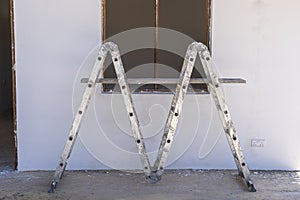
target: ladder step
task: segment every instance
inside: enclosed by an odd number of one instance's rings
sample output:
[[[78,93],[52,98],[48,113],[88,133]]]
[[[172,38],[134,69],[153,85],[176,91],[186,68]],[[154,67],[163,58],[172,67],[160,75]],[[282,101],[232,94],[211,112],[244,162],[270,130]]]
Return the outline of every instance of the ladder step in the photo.
[[[180,79],[176,78],[127,78],[126,80],[128,84],[139,84],[143,85],[150,84],[176,84],[180,83]],[[222,83],[226,83],[230,84],[237,83],[246,83],[246,80],[245,80],[241,78],[219,78],[219,82]],[[112,78],[102,78],[96,80],[96,83],[111,84],[118,84],[118,79]],[[189,84],[204,84],[208,83],[208,80],[203,78],[191,78]],[[88,83],[88,78],[82,78],[81,81],[81,83]]]

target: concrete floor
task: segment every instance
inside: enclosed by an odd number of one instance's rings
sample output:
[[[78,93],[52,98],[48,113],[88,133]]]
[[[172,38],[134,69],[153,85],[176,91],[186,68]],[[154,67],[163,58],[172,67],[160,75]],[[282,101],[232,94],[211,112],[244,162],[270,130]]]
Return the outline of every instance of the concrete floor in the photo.
[[[3,170],[13,170],[14,166],[14,151],[13,126],[13,121],[12,110],[8,110],[8,111],[0,115],[0,171]]]
[[[270,199],[275,200],[279,199],[300,200],[300,173],[294,172],[279,172],[275,171],[261,172],[253,172],[252,176],[254,180],[257,192],[253,193],[248,192],[245,187],[239,176],[236,175],[236,171],[219,171],[213,170],[209,171],[197,170],[175,170],[166,172],[161,181],[155,184],[150,184],[146,182],[142,174],[119,171],[67,171],[58,186],[56,192],[51,194],[47,193],[54,172],[45,171],[31,172],[14,172],[2,171],[0,174],[0,199],[104,199],[141,200],[166,199],[178,200],[187,199],[192,200],[207,199],[226,199],[230,200],[257,199]]]

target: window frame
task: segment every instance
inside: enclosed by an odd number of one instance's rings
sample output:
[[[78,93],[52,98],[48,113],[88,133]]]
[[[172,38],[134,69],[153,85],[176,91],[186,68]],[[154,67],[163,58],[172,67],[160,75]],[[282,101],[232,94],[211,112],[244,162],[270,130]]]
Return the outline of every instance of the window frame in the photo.
[[[205,31],[206,39],[206,43],[211,53],[211,43],[212,35],[211,31],[212,23],[211,16],[212,4],[212,0],[205,0],[206,2],[206,9],[205,7],[206,13],[206,33]],[[102,0],[101,6],[102,14],[101,18],[102,32],[102,44],[107,38],[106,32],[107,28],[107,0]],[[157,73],[158,69],[156,65],[158,62],[158,35],[158,31],[156,31],[155,35],[155,39],[154,60],[154,76],[158,77]],[[154,6],[155,12],[155,20],[153,24],[153,27],[159,27],[159,1],[161,0],[153,0],[154,4],[153,8]],[[201,85],[205,87],[198,86],[200,85],[196,86],[196,87],[200,88],[201,92],[208,93],[206,83]],[[157,92],[157,88],[155,84],[152,90]],[[163,90],[158,92],[166,93],[168,93],[171,91],[167,91]],[[108,92],[109,91],[105,89],[105,83],[103,88],[104,92]],[[103,75],[104,79],[105,77],[105,72]]]

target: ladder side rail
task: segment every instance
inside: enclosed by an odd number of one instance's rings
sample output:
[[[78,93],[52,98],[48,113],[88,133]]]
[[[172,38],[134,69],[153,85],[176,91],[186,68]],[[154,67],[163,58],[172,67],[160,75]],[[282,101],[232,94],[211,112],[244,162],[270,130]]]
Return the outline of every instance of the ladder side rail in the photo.
[[[225,101],[224,95],[220,86],[221,86],[213,65],[211,57],[208,48],[204,51],[199,52],[200,59],[208,80],[208,85],[209,90],[212,95],[217,108],[220,119],[225,132],[226,137],[233,155],[236,165],[240,174],[248,187],[249,191],[253,192],[256,191],[254,187],[253,183],[250,177],[250,172],[245,160],[242,150],[241,146],[236,133],[236,129],[234,128],[232,119],[227,105]]]
[[[85,90],[79,107],[75,115],[69,135],[64,147],[59,163],[56,169],[54,177],[51,183],[51,188],[48,192],[54,192],[55,189],[57,184],[61,178],[65,170],[67,163],[78,135],[78,134],[81,124],[89,103],[90,103],[91,98],[95,91],[96,85],[96,81],[98,77],[102,67],[105,59],[107,55],[107,49],[105,49],[102,45],[101,47],[98,56],[97,60],[95,62]]]
[[[181,72],[180,77],[179,76],[180,81],[177,85],[173,98],[164,130],[162,140],[159,149],[157,157],[153,169],[157,176],[160,177],[164,171],[169,151],[171,147],[176,130],[180,114],[181,114],[182,106],[185,94],[186,94],[189,83],[191,76],[192,71],[194,66],[197,54],[197,50],[196,47],[197,43],[195,42],[190,44],[187,51]]]
[[[140,159],[142,163],[144,172],[146,177],[150,176],[151,172],[151,167],[147,154],[143,137],[140,130],[140,127],[136,112],[134,107],[130,90],[129,86],[126,80],[126,76],[122,62],[118,47],[117,45],[111,42],[104,44],[109,47],[112,58],[116,73],[118,81],[121,91],[125,105],[126,109],[130,122],[131,127],[137,148]]]

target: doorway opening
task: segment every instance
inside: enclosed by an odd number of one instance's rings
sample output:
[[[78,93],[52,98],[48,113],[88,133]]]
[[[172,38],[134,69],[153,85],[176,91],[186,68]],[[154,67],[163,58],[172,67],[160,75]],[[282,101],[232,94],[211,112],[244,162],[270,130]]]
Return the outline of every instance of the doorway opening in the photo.
[[[14,55],[14,43],[13,18],[14,20],[13,11],[13,0],[4,0],[0,2],[0,25],[1,29],[0,34],[0,171],[8,170],[13,170],[17,169],[17,160],[16,137],[16,109],[15,96],[15,74],[13,66],[15,62]]]

